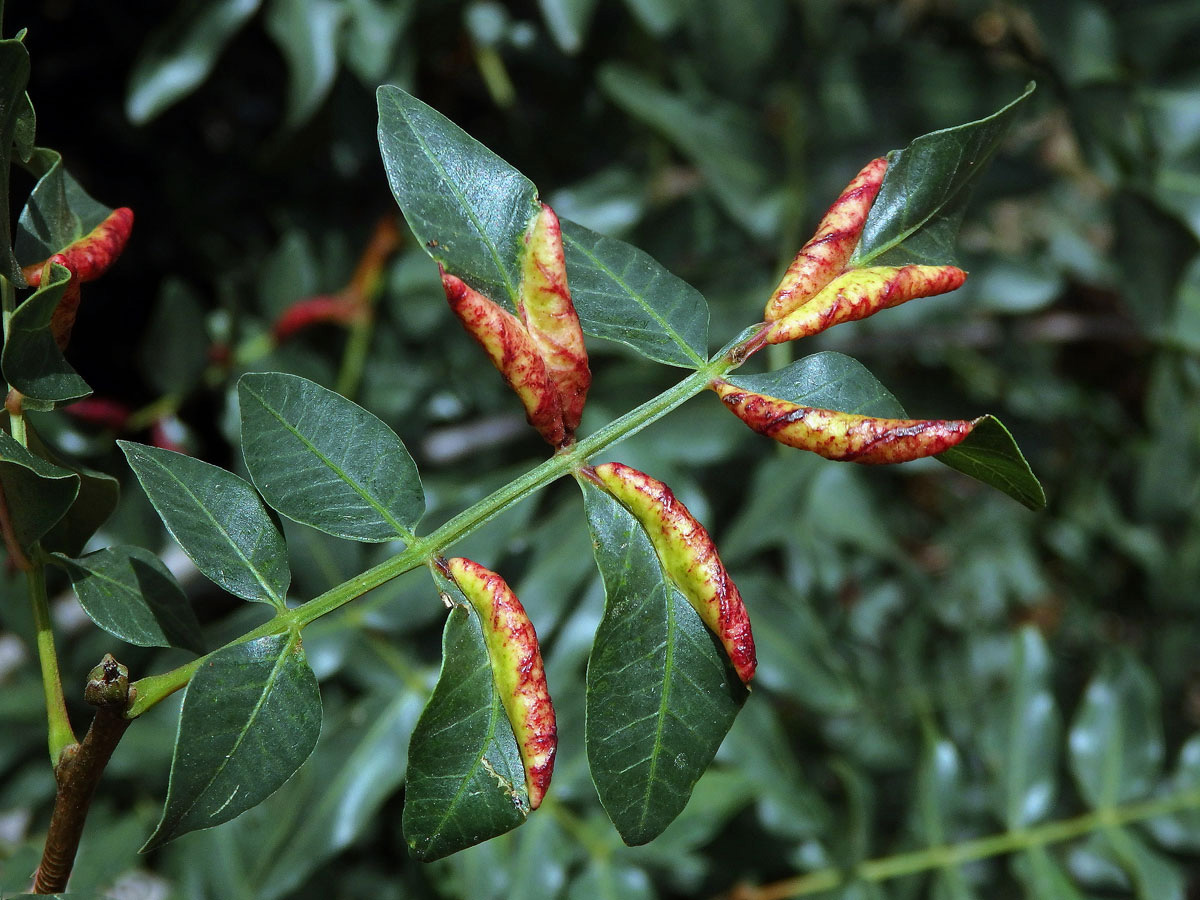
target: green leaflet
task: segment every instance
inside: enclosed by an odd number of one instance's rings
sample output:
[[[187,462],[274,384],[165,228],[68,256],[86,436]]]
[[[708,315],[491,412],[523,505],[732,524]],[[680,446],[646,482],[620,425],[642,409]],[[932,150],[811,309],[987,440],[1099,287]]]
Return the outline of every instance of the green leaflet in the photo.
[[[513,731],[495,688],[490,660],[476,612],[459,596],[461,603],[450,611],[443,634],[443,660],[438,682],[411,736],[402,831],[413,855],[423,861],[438,859],[512,830],[523,823],[528,813],[523,765]]]
[[[565,253],[572,297],[584,331],[588,334],[625,344],[647,358],[684,368],[697,368],[707,360],[709,309],[705,298],[693,287],[672,274],[642,250],[622,241],[599,234],[565,219],[562,226]]]
[[[76,559],[58,555],[71,580],[74,590],[84,610],[97,625],[126,642],[140,646],[175,646],[202,653],[204,649],[199,623],[181,588],[161,561],[150,551],[134,546],[112,546]]]
[[[468,282],[471,287],[514,312],[521,272],[521,251],[527,222],[536,212],[537,189],[525,176],[435,110],[397,87],[384,85],[377,91],[380,148],[390,187],[412,231],[430,255],[448,271]]]
[[[954,262],[954,243],[972,189],[1001,143],[1021,106],[1034,90],[1032,82],[1018,98],[989,117],[918,137],[906,149],[889,153],[889,165],[881,188],[865,224],[851,266],[925,264],[940,265]]]
[[[220,587],[244,599],[268,603],[281,610],[291,577],[283,538],[252,485],[228,471],[180,453],[124,441],[118,443],[163,522],[200,570]]]
[[[897,399],[856,359],[833,351],[825,351],[803,358],[780,370],[758,375],[728,377],[728,381],[739,387],[805,406],[879,417],[903,418],[907,415]],[[1045,493],[1007,429],[993,416],[985,416],[959,445],[936,455],[935,459],[1007,494],[1030,509],[1041,509],[1045,504]]]
[[[0,357],[5,379],[26,397],[26,406],[37,409],[46,409],[90,395],[91,389],[66,360],[56,343],[50,328],[52,316],[71,278],[69,270],[56,264],[52,267],[51,276],[17,308],[12,317],[9,338]]]
[[[5,432],[0,431],[0,482],[15,536],[20,545],[27,548],[44,535],[67,514],[79,494],[81,480],[78,474],[59,467],[34,455]]]
[[[660,834],[683,809],[697,780],[709,765],[747,695],[723,648],[668,578],[642,525],[610,495],[585,480],[581,481],[597,564],[605,584],[606,606],[588,663],[585,736],[592,777],[605,810],[626,844],[644,844]]]
[[[414,540],[412,532],[424,511],[425,500],[416,466],[402,442],[385,423],[344,397],[307,379],[282,373],[246,374],[238,382],[243,454],[253,482],[268,503],[285,516],[335,536],[364,541]]]
[[[191,679],[183,701],[166,802],[160,822],[142,851],[153,849],[188,832],[221,824],[263,801],[285,783],[308,757],[317,742],[321,726],[321,700],[316,678],[305,658],[298,632],[288,632],[222,648],[207,658]]]
[[[17,257],[25,266],[46,259],[85,235],[102,222],[113,210],[94,200],[66,170],[59,152],[46,148],[36,148],[27,168],[39,178],[20,215],[15,247]]]

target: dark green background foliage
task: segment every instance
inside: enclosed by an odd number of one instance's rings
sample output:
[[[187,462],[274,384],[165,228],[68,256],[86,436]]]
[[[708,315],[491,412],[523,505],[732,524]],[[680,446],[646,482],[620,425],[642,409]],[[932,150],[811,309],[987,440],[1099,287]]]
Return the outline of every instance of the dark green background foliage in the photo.
[[[324,324],[273,348],[264,334],[293,300],[342,288],[378,216],[396,211],[376,148],[375,86],[386,81],[410,89],[529,176],[561,216],[640,246],[709,299],[711,350],[757,319],[777,277],[829,202],[863,163],[926,132],[984,116],[1039,83],[968,207],[956,254],[971,276],[964,289],[837,328],[794,351],[838,350],[862,360],[913,416],[1001,416],[1048,490],[1042,514],[930,461],[885,469],[831,463],[760,440],[705,396],[619,446],[617,457],[668,482],[715,537],[752,614],[761,663],[754,690],[680,818],[650,845],[626,849],[604,815],[588,774],[584,741],[585,664],[604,605],[578,490],[558,483],[452,548],[506,574],[539,630],[562,738],[554,782],[542,808],[513,833],[426,866],[406,855],[400,816],[409,735],[438,675],[444,608],[424,573],[411,573],[305,629],[304,654],[320,681],[323,715],[317,749],[291,783],[233,821],[137,856],[161,813],[178,714],[170,702],[131,726],[100,787],[72,885],[83,897],[138,883],[180,900],[292,897],[694,897],[1045,823],[1200,788],[1200,668],[1200,184],[1200,10],[1192,0],[933,4],[544,0],[540,3],[332,0],[96,4],[62,1],[7,9],[7,33],[27,25],[39,144],[60,150],[71,173],[101,203],[133,206],[138,218],[126,257],[85,295],[68,360],[98,394],[145,412],[118,435],[57,412],[32,419],[54,446],[123,481],[122,502],[94,545],[171,546],[111,438],[147,441],[152,420],[197,457],[247,476],[236,448],[235,379],[244,371],[286,370],[333,388],[346,355],[346,332]],[[433,266],[409,233],[389,269],[356,399],[401,436],[422,473],[430,529],[545,456],[509,392],[446,310]],[[1085,833],[1069,842],[828,893],[837,897],[1182,897],[1197,868],[1200,813]],[[54,788],[45,760],[44,716],[23,585],[7,572],[0,580],[0,891],[21,891],[36,862]],[[192,658],[182,651],[123,645],[74,612],[65,571],[54,582],[69,703],[100,654],[111,649],[137,678]],[[294,599],[308,598],[394,553],[399,545],[346,543],[285,519]],[[615,343],[590,340],[595,379],[583,434],[679,379]],[[167,560],[180,574],[210,648],[262,622],[270,610],[217,592],[175,551]],[[161,66],[183,58],[196,74],[191,90],[169,89]],[[747,376],[792,361],[786,346],[749,365]],[[214,344],[232,348],[232,365],[213,365]],[[419,509],[406,497],[397,516],[406,526]]]

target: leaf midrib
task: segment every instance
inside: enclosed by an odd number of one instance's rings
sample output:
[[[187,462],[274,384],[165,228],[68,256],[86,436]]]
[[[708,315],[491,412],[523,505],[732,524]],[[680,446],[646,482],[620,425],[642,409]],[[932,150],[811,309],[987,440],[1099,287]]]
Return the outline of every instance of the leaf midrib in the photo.
[[[277,680],[287,658],[291,654],[299,639],[299,632],[292,632],[276,660],[259,696],[246,720],[245,725],[237,732],[237,738],[222,762],[214,771],[201,790],[196,793],[195,798],[176,819],[176,824],[182,821],[196,806],[231,762],[259,714]]]
[[[272,407],[268,405],[263,396],[255,392],[253,388],[247,385],[246,391],[258,400],[263,409],[269,413],[310,452],[375,510],[406,542],[411,544],[416,538],[411,530],[396,519],[392,513],[356,482],[349,477],[344,470],[323,453],[304,435]]]
[[[432,150],[421,131],[416,128],[407,109],[396,102],[393,94],[390,99],[424,154],[458,201],[491,255],[511,301],[515,304],[518,296],[517,291],[510,278],[510,274],[502,262],[497,247],[485,230],[482,223],[455,181],[451,179],[440,158]]]
[[[247,557],[222,524],[211,512],[207,506],[195,495],[187,484],[180,479],[166,466],[157,459],[147,454],[140,454],[141,458],[151,462],[173,480],[204,514],[210,522],[226,540],[235,553],[266,592],[273,605],[280,609],[284,609],[284,601],[271,585],[266,581],[256,565]],[[174,530],[168,523],[167,528],[174,534]]]
[[[593,253],[572,236],[564,232],[562,236],[565,245],[574,248],[583,255],[599,270],[609,277],[619,286],[659,325],[662,330],[699,367],[707,363],[673,327],[649,304],[644,300],[643,295],[637,292],[621,277],[604,263]],[[602,240],[605,236],[599,235]]]

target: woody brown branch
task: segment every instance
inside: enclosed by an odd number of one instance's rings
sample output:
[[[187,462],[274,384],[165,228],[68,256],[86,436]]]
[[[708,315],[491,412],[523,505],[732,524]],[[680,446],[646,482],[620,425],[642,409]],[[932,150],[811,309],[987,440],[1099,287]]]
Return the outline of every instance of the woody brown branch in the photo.
[[[55,894],[66,890],[93,795],[105,767],[131,720],[125,718],[125,712],[133,698],[129,685],[127,669],[119,664],[110,654],[106,654],[101,663],[91,671],[84,699],[98,709],[84,740],[65,749],[55,767],[57,791],[51,820],[41,862],[34,876],[32,894]]]

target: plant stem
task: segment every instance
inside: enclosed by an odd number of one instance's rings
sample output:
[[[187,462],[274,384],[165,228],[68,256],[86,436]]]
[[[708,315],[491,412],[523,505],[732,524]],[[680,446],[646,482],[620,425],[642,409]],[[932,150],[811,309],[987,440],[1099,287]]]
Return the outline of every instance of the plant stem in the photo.
[[[47,712],[49,752],[52,764],[57,765],[65,749],[78,743],[70,723],[64,699],[45,582],[44,567],[39,561],[26,574],[31,602]]]
[[[95,789],[112,754],[130,722],[123,714],[128,701],[129,688],[127,670],[107,654],[103,661],[91,673],[84,698],[97,707],[94,719],[82,743],[73,746],[56,761],[55,770],[57,789],[54,808],[40,865],[34,877],[33,894],[50,894],[65,891]]]
[[[375,320],[372,308],[367,314],[356,320],[351,324],[335,386],[336,392],[350,399],[354,399],[359,389],[369,351]]]
[[[1052,822],[1031,828],[1013,831],[864,862],[848,873],[835,869],[824,869],[761,887],[741,886],[730,895],[738,900],[785,900],[827,891],[853,880],[877,882],[963,864],[1070,840],[1106,828],[1115,827],[1166,815],[1200,805],[1200,791],[1192,791],[1113,808],[1097,810],[1074,818]]]
[[[419,538],[399,554],[333,588],[301,606],[283,613],[230,643],[240,643],[297,627],[301,628],[388,581],[421,565],[511,506],[586,463],[591,456],[648,426],[705,389],[714,377],[721,377],[735,366],[721,352],[710,362],[671,388],[614,421],[579,443],[561,450],[549,459],[452,518],[427,536]],[[135,682],[136,697],[127,714],[130,718],[138,716],[173,692],[182,688],[207,657],[202,657],[169,672],[150,676]]]

